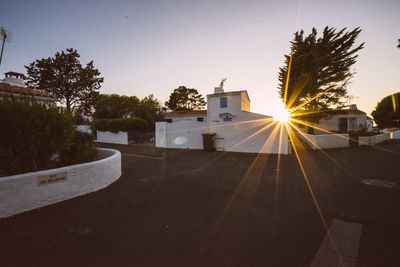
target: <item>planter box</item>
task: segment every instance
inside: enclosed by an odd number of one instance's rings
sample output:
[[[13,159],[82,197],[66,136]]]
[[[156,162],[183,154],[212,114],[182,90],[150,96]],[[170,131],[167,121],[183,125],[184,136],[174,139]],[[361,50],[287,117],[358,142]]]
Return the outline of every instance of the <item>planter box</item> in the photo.
[[[0,218],[8,217],[20,213],[55,203],[99,190],[109,185],[121,177],[121,155],[119,151],[108,149],[99,149],[99,154],[103,159],[91,162],[53,169],[16,175],[12,176],[0,177]]]
[[[97,131],[97,139],[96,141],[105,143],[122,144],[128,144],[128,132],[121,132],[115,133],[107,131]]]

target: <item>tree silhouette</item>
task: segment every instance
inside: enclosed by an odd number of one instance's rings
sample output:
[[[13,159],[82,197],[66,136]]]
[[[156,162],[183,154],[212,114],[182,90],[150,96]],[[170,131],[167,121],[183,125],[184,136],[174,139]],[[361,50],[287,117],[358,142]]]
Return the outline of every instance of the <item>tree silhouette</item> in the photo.
[[[400,101],[399,103],[400,97],[400,92],[385,97],[378,103],[374,110],[371,114],[379,128],[400,127]]]
[[[177,88],[170,94],[169,101],[165,102],[165,106],[172,110],[176,111],[195,110],[203,109],[206,103],[203,97],[196,89],[192,88],[186,88],[185,86],[181,86]]]
[[[27,70],[28,78],[27,85],[49,94],[61,103],[65,104],[67,112],[80,111],[87,114],[91,113],[91,110],[96,101],[99,94],[98,90],[101,86],[103,79],[100,75],[100,72],[95,68],[92,60],[84,67],[82,67],[77,50],[70,48],[65,51],[57,52],[54,57],[44,58],[33,62],[28,66],[24,66]]]
[[[279,94],[288,109],[309,110],[309,111],[324,110],[333,107],[339,108],[344,106],[345,102],[343,101],[347,94],[347,86],[351,77],[355,74],[349,69],[356,61],[357,56],[356,53],[363,48],[364,43],[353,48],[356,39],[361,31],[359,28],[349,31],[345,28],[339,31],[334,28],[325,27],[323,31],[322,37],[317,38],[317,31],[314,27],[311,33],[305,37],[303,30],[296,32],[291,43],[291,55],[285,55],[285,66],[279,69]]]
[[[94,117],[107,119],[122,118],[126,116],[135,114],[139,108],[140,102],[139,98],[135,96],[129,96],[113,94],[108,95],[106,94],[101,94],[99,97],[97,102],[94,107],[95,107]]]

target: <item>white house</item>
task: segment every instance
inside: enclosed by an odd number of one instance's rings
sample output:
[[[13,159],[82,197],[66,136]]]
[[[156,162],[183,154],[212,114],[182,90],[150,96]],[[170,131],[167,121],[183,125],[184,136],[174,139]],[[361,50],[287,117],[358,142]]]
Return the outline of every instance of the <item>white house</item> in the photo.
[[[324,134],[328,132],[335,133],[350,133],[348,132],[363,130],[372,131],[373,127],[373,120],[364,112],[358,109],[356,105],[352,103],[348,109],[332,110],[326,111],[323,113],[318,113],[317,116],[324,116],[315,123],[314,134]],[[302,132],[307,132],[307,128],[304,124],[297,123],[297,125]],[[300,120],[302,118],[297,118]]]
[[[250,112],[250,99],[246,90],[238,91],[225,92],[222,87],[216,87],[214,93],[207,95],[207,111],[185,111],[166,113],[166,122],[156,122],[156,147],[195,149],[203,149],[203,144],[202,133],[211,132],[216,134],[215,145],[218,150],[240,152],[282,154],[288,154],[288,138],[286,130],[282,125],[269,116]]]
[[[25,75],[15,72],[7,72],[4,79],[0,83],[0,99],[6,97],[25,98],[27,97],[35,99],[39,103],[45,104],[50,106],[51,105],[55,105],[55,100],[47,94],[43,92],[30,88],[25,85]]]

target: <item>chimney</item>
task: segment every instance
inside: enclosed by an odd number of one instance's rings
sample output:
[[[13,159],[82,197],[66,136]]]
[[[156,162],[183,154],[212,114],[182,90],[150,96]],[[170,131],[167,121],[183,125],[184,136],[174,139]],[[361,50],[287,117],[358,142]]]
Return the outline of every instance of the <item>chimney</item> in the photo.
[[[355,104],[350,104],[349,106],[349,110],[357,110],[357,105]]]
[[[7,72],[5,73],[5,77],[2,81],[2,82],[13,86],[22,87],[26,87],[25,81],[26,77],[23,74],[15,72]]]
[[[224,93],[223,87],[219,86],[221,87],[215,87],[214,90],[214,94],[223,93]]]

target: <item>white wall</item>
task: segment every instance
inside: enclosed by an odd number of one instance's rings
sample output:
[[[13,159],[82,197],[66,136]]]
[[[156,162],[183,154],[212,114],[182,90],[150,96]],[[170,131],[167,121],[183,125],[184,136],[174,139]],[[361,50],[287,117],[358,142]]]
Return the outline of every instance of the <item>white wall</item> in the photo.
[[[128,133],[126,132],[121,132],[115,133],[107,131],[97,131],[97,139],[96,141],[105,143],[124,144],[128,144]]]
[[[166,123],[166,143],[168,148],[203,149],[202,133],[209,131],[209,124],[206,122],[179,121],[172,123]]]
[[[82,195],[99,190],[109,185],[118,179],[121,175],[121,155],[119,151],[108,149],[99,149],[99,153],[106,158],[97,161],[60,168],[4,177],[0,177],[0,218],[6,217],[51,204]],[[55,174],[66,175],[66,179],[58,182],[43,185],[39,185],[39,177]]]
[[[203,149],[203,140],[202,133],[211,131],[216,133],[217,143],[218,147],[223,147],[225,151],[256,153],[284,154],[288,154],[288,137],[285,129],[280,127],[276,123],[272,125],[273,119],[270,117],[254,113],[242,112],[230,122],[221,122],[217,123],[199,122],[182,121],[170,123],[160,122],[156,122],[156,147],[176,148]]]
[[[326,134],[314,135],[302,133],[302,134],[297,135],[310,145],[311,148],[315,150],[318,149],[325,149],[336,148],[349,147],[349,135],[347,134]]]
[[[240,152],[278,154],[288,154],[288,135],[286,129],[278,123],[274,122],[271,117],[261,115],[253,113],[242,113],[240,118],[242,119],[234,118],[232,122],[211,123],[210,131],[216,133],[216,138],[223,138],[222,140],[218,140],[218,147],[224,146],[223,147],[225,151]]]
[[[393,139],[400,139],[400,130],[395,130],[397,131],[393,131],[390,135],[390,138]]]
[[[167,122],[156,122],[155,125],[155,137],[156,147],[161,147],[165,148],[167,147],[166,132],[167,131],[166,126]]]
[[[92,133],[91,126],[89,125],[75,125],[76,130],[80,132],[87,133],[91,134]]]
[[[359,139],[359,145],[374,145],[380,143],[381,143],[390,139],[390,134],[388,133],[383,133],[385,134],[381,134],[372,136],[360,136]]]
[[[207,106],[208,117],[210,121],[210,122],[217,121],[222,121],[222,118],[219,117],[219,114],[224,113],[230,113],[234,115],[241,113],[241,103],[242,99],[240,94],[236,94],[238,95],[232,95],[224,96],[225,95],[218,96],[208,96],[207,101],[208,99]],[[227,98],[227,102],[228,104],[226,108],[220,108],[220,99],[221,97],[225,97]]]

